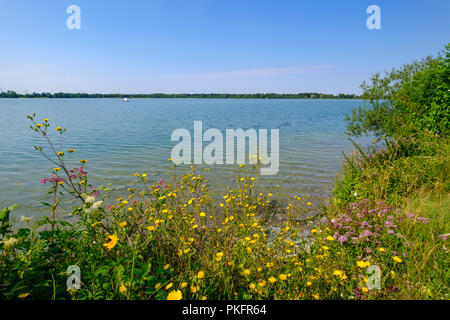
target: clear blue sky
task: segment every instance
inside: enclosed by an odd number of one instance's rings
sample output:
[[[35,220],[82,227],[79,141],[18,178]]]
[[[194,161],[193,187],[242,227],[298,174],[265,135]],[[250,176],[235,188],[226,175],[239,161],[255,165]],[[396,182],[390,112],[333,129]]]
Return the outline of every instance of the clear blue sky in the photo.
[[[242,93],[269,92],[292,93],[298,92],[359,93],[358,85],[374,72],[392,68],[424,56],[438,53],[450,40],[450,0],[325,1],[317,0],[301,1],[227,0],[143,1],[57,0],[49,1],[0,0],[0,89],[11,89],[19,92],[46,91],[122,93],[188,93],[219,92]],[[66,7],[76,3],[81,9],[81,30],[66,29]],[[370,30],[366,28],[367,8],[371,3],[381,7],[381,30]]]

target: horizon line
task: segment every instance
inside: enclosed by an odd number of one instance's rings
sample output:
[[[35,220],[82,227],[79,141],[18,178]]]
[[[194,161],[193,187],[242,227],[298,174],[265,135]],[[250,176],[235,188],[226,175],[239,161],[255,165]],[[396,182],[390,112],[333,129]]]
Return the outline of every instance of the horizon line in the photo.
[[[344,93],[346,92],[332,93],[318,92],[312,91],[283,93],[279,92],[249,92],[245,93],[225,92],[196,92],[192,93],[186,92],[173,92],[167,93],[163,92],[141,93],[132,93],[110,92],[109,93],[103,92],[85,92],[81,91],[77,92],[57,91],[45,91],[35,92],[37,91],[29,92],[27,91],[23,92],[12,90],[0,90],[0,96],[7,94],[11,94],[21,96],[46,95],[61,95],[59,94],[68,95],[101,95],[110,96],[114,95],[121,96],[140,96],[163,95],[235,95],[245,95],[249,96],[254,95],[280,95],[284,96],[293,95],[321,95],[332,96],[347,95],[360,96],[355,93]]]

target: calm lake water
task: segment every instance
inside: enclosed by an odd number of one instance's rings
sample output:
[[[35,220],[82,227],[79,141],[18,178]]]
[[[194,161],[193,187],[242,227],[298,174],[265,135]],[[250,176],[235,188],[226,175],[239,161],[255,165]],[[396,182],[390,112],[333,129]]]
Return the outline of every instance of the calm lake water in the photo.
[[[40,202],[49,200],[46,194],[49,186],[40,184],[41,178],[49,176],[53,165],[33,149],[33,145],[45,145],[42,138],[30,129],[26,115],[36,112],[38,121],[48,117],[52,126],[50,132],[56,137],[54,127],[59,126],[67,128],[64,145],[65,150],[70,147],[76,149],[74,165],[78,164],[78,159],[88,159],[88,169],[91,182],[97,185],[112,183],[117,190],[125,189],[135,181],[132,173],[146,171],[150,178],[157,179],[168,175],[171,150],[176,143],[170,140],[172,131],[178,128],[188,129],[193,136],[193,120],[203,120],[203,129],[218,128],[224,133],[226,128],[233,129],[263,128],[280,130],[280,168],[277,176],[263,176],[258,182],[261,187],[280,185],[282,192],[310,196],[315,202],[330,196],[335,178],[341,167],[343,150],[352,150],[352,146],[345,133],[344,115],[360,104],[360,100],[257,100],[223,99],[133,99],[126,103],[119,99],[0,99],[0,208],[17,202],[16,216],[41,214],[44,209]],[[215,165],[208,175],[212,189],[223,190],[234,174],[233,168]],[[359,141],[364,144],[370,141],[369,137]]]

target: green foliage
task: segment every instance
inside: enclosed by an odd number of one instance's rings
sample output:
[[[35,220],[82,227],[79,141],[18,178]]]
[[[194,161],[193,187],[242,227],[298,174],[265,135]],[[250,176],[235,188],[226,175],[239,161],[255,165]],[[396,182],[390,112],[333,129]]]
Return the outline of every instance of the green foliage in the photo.
[[[430,134],[407,138],[403,137],[385,138],[380,141],[376,140],[365,149],[355,143],[355,151],[350,155],[346,155],[343,166],[341,177],[337,180],[334,191],[335,199],[343,207],[355,200],[367,198],[377,200],[383,200],[390,204],[399,205],[409,198],[414,196],[419,190],[434,190],[438,192],[450,192],[450,186],[448,178],[450,174],[450,149],[449,138],[440,138]]]
[[[398,275],[395,271],[391,271],[391,276],[384,271],[383,284],[388,285],[389,278],[402,278],[402,289],[396,286],[396,290],[401,290],[404,300],[419,297],[427,299],[448,294],[448,250],[445,243],[450,235],[449,230],[450,173],[449,100],[449,72],[450,44],[442,55],[435,58],[430,57],[390,72],[382,76],[378,73],[371,78],[369,83],[362,83],[363,94],[366,104],[352,111],[351,115],[347,117],[349,133],[355,135],[372,132],[379,136],[369,146],[363,147],[353,142],[355,150],[345,157],[341,176],[336,181],[334,192],[334,202],[326,211],[332,216],[338,216],[332,221],[339,221],[340,213],[355,207],[355,202],[363,203],[383,201],[406,212],[408,217],[412,217],[412,212],[427,217],[418,219],[423,222],[420,230],[411,228],[404,220],[394,222],[400,232],[396,241],[392,239],[380,245],[402,253],[407,267],[407,275]],[[351,219],[347,218],[344,230],[351,229]],[[355,249],[346,251],[348,255],[353,256],[359,252]],[[387,209],[383,209],[376,218],[383,216]],[[393,221],[398,218],[398,214],[391,214]],[[372,242],[368,242],[367,246],[373,251]],[[372,219],[369,225],[377,224]],[[378,240],[383,241],[381,235]]]
[[[355,135],[372,132],[380,136],[384,134],[393,135],[409,135],[429,131],[444,136],[448,135],[450,127],[450,43],[444,51],[435,58],[430,57],[405,65],[384,74],[377,73],[371,77],[369,82],[364,82],[361,86],[363,93],[361,97],[365,100],[365,104],[354,110],[346,118],[348,125],[347,130],[350,134]]]
[[[364,92],[362,96],[366,99],[366,105],[353,110],[352,115],[347,117],[349,133],[355,135],[372,132],[380,137],[365,149],[355,144],[354,154],[345,156],[342,174],[334,188],[335,200],[343,207],[356,198],[366,198],[385,201],[398,206],[422,190],[433,190],[437,192],[449,192],[450,162],[449,140],[450,98],[450,43],[441,55],[426,58],[420,61],[405,65],[382,76],[378,73],[371,78],[369,83],[364,82],[361,86]]]
[[[306,299],[445,299],[449,287],[446,271],[446,247],[448,240],[442,236],[448,231],[448,198],[444,198],[443,203],[429,201],[398,211],[382,203],[376,204],[366,200],[350,204],[345,211],[334,212],[333,219],[321,221],[308,226],[312,234],[306,237],[303,232],[305,226],[296,222],[306,206],[302,200],[288,206],[286,221],[277,223],[278,230],[274,233],[261,217],[271,209],[271,195],[248,194],[253,188],[248,175],[238,175],[236,179],[237,189],[228,190],[223,200],[214,200],[209,196],[202,177],[194,169],[181,177],[163,183],[148,185],[142,174],[138,177],[143,185],[142,193],[131,187],[128,196],[118,198],[109,210],[97,209],[91,212],[92,203],[80,207],[79,222],[67,228],[57,222],[54,229],[37,231],[40,226],[49,225],[49,219],[27,221],[28,227],[4,233],[0,249],[0,299],[167,299],[170,292],[179,291],[184,299]],[[69,275],[65,272],[69,265],[78,265],[81,270],[81,288],[67,290],[66,283]],[[380,281],[382,290],[369,290],[367,282],[369,264],[382,269]],[[414,210],[418,207],[427,206],[426,215],[422,217]],[[108,238],[113,234],[118,240],[108,246]],[[218,216],[209,216],[212,209]]]
[[[84,93],[67,93],[59,92],[54,94],[46,92],[38,93],[34,92],[30,94],[19,94],[13,91],[7,91],[5,92],[0,92],[0,98],[126,98],[177,98],[188,98],[229,99],[227,98],[234,99],[355,99],[359,98],[357,95],[340,93],[336,95],[321,93],[296,93],[292,94],[270,93],[241,94],[221,93],[184,94],[167,94],[163,93],[141,94],[106,94],[96,93],[92,94]]]

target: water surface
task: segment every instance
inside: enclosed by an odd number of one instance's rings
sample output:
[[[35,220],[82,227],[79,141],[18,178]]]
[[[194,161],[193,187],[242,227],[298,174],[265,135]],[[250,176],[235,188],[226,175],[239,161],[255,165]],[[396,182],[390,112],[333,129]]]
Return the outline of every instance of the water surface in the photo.
[[[226,128],[233,129],[241,128],[270,129],[278,128],[280,132],[280,168],[277,176],[263,176],[259,182],[262,187],[280,185],[282,192],[309,196],[313,199],[323,199],[331,194],[336,174],[341,169],[342,151],[351,149],[352,145],[345,134],[344,115],[360,104],[360,100],[282,100],[212,99],[131,99],[126,103],[119,99],[0,99],[0,208],[15,203],[19,204],[16,215],[37,215],[44,211],[40,201],[50,201],[45,194],[48,187],[39,183],[41,179],[48,176],[54,166],[33,149],[33,145],[44,145],[42,138],[29,128],[26,115],[36,112],[38,121],[48,117],[52,126],[50,132],[56,136],[54,127],[58,125],[68,129],[65,135],[64,150],[70,147],[77,150],[73,159],[88,159],[89,180],[96,185],[112,183],[114,188],[124,189],[134,182],[133,172],[147,171],[150,178],[155,179],[168,174],[169,165],[167,160],[175,143],[170,141],[171,132],[178,128],[186,128],[193,134],[194,120],[203,120],[203,129],[218,128],[224,133]],[[221,189],[230,182],[234,173],[232,167],[214,166],[209,174],[213,190]],[[367,143],[367,138],[361,143]]]

